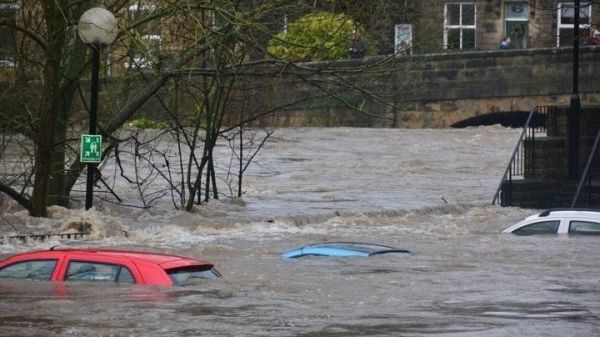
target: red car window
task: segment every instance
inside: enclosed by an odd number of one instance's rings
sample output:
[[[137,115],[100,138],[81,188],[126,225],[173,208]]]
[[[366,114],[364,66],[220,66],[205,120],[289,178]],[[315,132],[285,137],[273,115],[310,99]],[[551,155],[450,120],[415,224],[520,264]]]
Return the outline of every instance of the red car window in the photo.
[[[210,265],[206,265],[204,266],[193,266],[166,270],[167,273],[175,286],[181,286],[190,285],[200,280],[205,279],[218,279],[222,275],[217,271]]]
[[[1,269],[0,270],[0,277],[5,278],[33,279],[42,280],[50,280],[51,277],[57,262],[57,260],[27,260],[8,265]]]
[[[66,271],[65,281],[85,281],[108,282],[135,283],[134,279],[130,271],[126,267],[114,264],[85,261],[70,261]]]

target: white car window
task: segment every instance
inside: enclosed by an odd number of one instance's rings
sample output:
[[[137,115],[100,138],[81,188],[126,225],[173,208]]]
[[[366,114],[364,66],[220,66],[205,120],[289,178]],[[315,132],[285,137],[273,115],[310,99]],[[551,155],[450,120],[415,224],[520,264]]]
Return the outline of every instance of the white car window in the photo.
[[[547,221],[537,222],[524,226],[513,231],[514,234],[521,235],[547,234],[556,234],[558,230],[560,223],[558,219],[553,221]]]
[[[585,221],[577,221],[575,220],[570,222],[569,230],[569,234],[574,234],[595,235],[600,235],[600,223]]]

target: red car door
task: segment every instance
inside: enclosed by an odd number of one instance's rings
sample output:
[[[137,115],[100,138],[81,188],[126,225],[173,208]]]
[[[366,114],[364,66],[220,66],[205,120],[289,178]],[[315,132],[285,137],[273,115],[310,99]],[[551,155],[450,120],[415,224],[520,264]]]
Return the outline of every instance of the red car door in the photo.
[[[139,270],[136,266],[130,259],[119,257],[105,256],[97,255],[93,253],[79,252],[67,252],[57,273],[58,281],[83,280],[120,282],[129,283],[144,284],[143,278]],[[85,278],[82,273],[93,275]],[[88,269],[81,272],[81,268],[88,268]],[[111,275],[118,279],[110,279]],[[93,273],[89,270],[90,268],[94,268]],[[130,276],[123,278],[122,275],[130,275]]]

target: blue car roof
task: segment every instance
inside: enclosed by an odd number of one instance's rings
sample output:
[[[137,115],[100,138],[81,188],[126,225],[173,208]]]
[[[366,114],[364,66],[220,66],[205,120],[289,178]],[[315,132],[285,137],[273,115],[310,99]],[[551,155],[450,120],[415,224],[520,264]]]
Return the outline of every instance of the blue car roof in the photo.
[[[287,258],[296,258],[306,256],[321,256],[344,257],[355,256],[362,257],[390,253],[405,253],[410,254],[410,251],[393,247],[375,244],[351,242],[331,242],[327,243],[312,244],[282,252],[282,257]]]

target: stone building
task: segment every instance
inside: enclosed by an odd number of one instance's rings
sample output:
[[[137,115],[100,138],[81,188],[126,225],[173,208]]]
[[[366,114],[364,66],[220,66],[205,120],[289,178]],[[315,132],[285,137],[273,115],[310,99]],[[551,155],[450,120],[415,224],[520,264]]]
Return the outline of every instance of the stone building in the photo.
[[[510,36],[514,49],[559,47],[572,45],[574,9],[574,1],[546,0],[418,0],[379,0],[366,3],[359,1],[327,2],[314,2],[319,9],[345,13],[364,25],[369,35],[378,45],[377,54],[389,54],[394,53],[405,54],[497,49],[503,37]],[[582,41],[588,36],[590,28],[600,17],[600,5],[594,3],[590,0],[582,0],[580,7],[580,24]],[[295,18],[285,13],[281,13],[282,29]]]
[[[361,22],[378,45],[376,54],[407,53],[429,53],[496,49],[504,36],[512,37],[512,48],[540,48],[568,46],[572,45],[574,9],[574,1],[544,0],[515,1],[499,0],[383,0],[368,2],[351,0],[341,2],[319,1],[311,2],[317,9],[343,12]],[[148,49],[144,57],[135,44],[128,46],[127,55],[129,59],[120,62],[118,66],[129,67],[134,63],[145,67],[161,51],[167,51],[180,43],[177,39],[184,37],[185,24],[174,22],[162,22],[158,20],[151,20],[131,31],[138,35],[143,47]],[[9,23],[0,27],[0,67],[12,67],[17,53],[14,41],[15,30],[10,27],[18,15],[18,10],[27,2],[15,0],[0,0],[0,21]],[[160,5],[161,0],[132,0],[123,13],[119,13],[120,19],[131,22],[150,15],[153,9]],[[582,38],[588,36],[591,27],[600,17],[600,5],[590,0],[582,0],[580,11],[580,25]],[[293,16],[282,10],[281,17],[273,20],[282,24],[274,30],[282,29],[302,13],[297,11]],[[208,12],[205,19],[212,20]]]
[[[413,22],[406,22],[413,31],[413,43],[415,52],[424,52],[497,49],[504,35],[511,37],[513,48],[536,48],[572,46],[574,15],[574,3],[569,1],[536,0],[522,1],[485,0],[465,1],[428,0],[416,2],[418,15]],[[600,5],[587,1],[582,1],[580,9],[580,35],[584,38],[589,35],[590,28],[600,17]],[[397,44],[400,37],[396,34]]]

